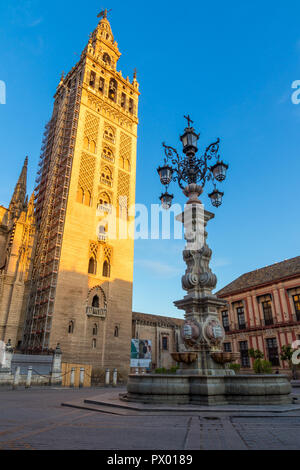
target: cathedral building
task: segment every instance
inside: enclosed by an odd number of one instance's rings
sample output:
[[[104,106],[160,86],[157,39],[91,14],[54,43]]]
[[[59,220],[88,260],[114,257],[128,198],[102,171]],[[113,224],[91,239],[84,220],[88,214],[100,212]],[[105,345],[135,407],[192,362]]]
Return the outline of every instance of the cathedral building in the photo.
[[[53,349],[60,343],[64,361],[91,365],[95,368],[117,367],[127,373],[130,362],[130,344],[132,324],[132,296],[134,240],[120,232],[122,227],[131,220],[129,209],[135,202],[135,190],[139,87],[135,73],[132,81],[123,77],[117,66],[121,54],[112,32],[105,10],[97,27],[91,35],[79,61],[66,76],[62,76],[56,92],[52,117],[46,126],[36,182],[35,195],[29,202],[25,201],[27,161],[24,166],[9,209],[0,207],[0,246],[1,276],[0,339],[6,341],[10,339],[26,353],[43,353]]]
[[[22,337],[23,328],[26,312],[26,300],[29,291],[32,272],[32,263],[35,244],[35,238],[36,228],[34,210],[34,195],[32,195],[29,202],[26,195],[27,189],[27,175],[28,157],[25,162],[8,208],[0,206],[0,340],[7,342],[10,338],[15,346],[20,346]]]

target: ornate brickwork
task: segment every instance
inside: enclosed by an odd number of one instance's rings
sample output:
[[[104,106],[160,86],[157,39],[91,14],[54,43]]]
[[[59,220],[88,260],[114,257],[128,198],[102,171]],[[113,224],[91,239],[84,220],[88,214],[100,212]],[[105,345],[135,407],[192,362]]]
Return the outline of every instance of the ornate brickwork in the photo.
[[[118,175],[118,182],[117,199],[120,206],[125,207],[129,207],[130,203],[130,175],[125,172],[121,170],[119,170]]]
[[[80,168],[78,183],[78,188],[82,188],[86,192],[88,190],[93,198],[94,177],[96,168],[96,158],[84,152],[82,154]]]
[[[97,145],[99,129],[100,118],[87,111],[86,116],[85,126],[84,133],[85,137],[87,137],[90,141],[94,141]]]
[[[94,257],[96,260],[98,256],[99,246],[99,242],[92,242],[94,241],[90,242],[89,253],[89,257],[94,256]]]
[[[112,262],[113,249],[112,247],[108,245],[104,245],[103,248],[103,255],[104,259],[109,260],[107,261]]]
[[[121,132],[120,139],[120,148],[119,155],[126,160],[126,159],[130,161],[128,162],[131,162],[132,154],[132,138],[125,134],[126,133]]]

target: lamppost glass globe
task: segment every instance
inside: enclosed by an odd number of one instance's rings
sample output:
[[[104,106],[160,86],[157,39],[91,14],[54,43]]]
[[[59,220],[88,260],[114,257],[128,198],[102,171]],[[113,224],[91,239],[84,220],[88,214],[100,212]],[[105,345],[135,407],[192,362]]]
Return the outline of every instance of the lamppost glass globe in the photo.
[[[172,195],[167,192],[160,196],[160,200],[163,208],[166,210],[170,209],[172,205],[172,200],[173,202],[174,195]]]
[[[218,161],[215,165],[210,168],[212,172],[215,179],[219,182],[221,182],[225,180],[226,178],[226,173],[229,167],[229,166],[222,161]]]
[[[221,206],[222,202],[222,199],[224,195],[224,193],[219,191],[220,190],[214,189],[214,191],[208,195],[210,197],[212,205],[217,208]]]
[[[173,172],[172,166],[166,165],[158,168],[157,171],[159,175],[161,183],[165,186],[169,185],[172,180]]]

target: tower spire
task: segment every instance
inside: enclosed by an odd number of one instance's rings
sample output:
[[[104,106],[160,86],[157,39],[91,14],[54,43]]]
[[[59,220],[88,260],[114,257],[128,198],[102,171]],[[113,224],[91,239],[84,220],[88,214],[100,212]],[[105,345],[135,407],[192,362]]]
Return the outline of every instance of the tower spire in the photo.
[[[27,185],[27,178],[28,160],[28,156],[26,156],[22,170],[17,183],[15,187],[14,191],[9,207],[9,209],[13,218],[19,217],[24,207],[26,195]]]

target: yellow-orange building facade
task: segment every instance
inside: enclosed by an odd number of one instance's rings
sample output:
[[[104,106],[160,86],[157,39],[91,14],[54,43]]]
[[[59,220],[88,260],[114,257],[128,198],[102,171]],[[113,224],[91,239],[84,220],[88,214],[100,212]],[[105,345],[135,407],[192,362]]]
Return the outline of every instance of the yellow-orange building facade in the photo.
[[[219,291],[217,295],[228,302],[228,306],[220,312],[220,319],[223,323],[226,334],[224,349],[229,352],[240,353],[240,361],[241,367],[244,372],[251,370],[254,361],[249,354],[250,349],[259,350],[263,353],[265,358],[271,362],[274,371],[279,370],[288,372],[290,365],[287,361],[281,361],[281,351],[283,346],[290,345],[300,340],[300,256],[244,274]]]
[[[1,334],[4,340],[12,339],[13,346],[21,345],[24,351],[36,353],[53,350],[59,342],[63,353],[63,361],[91,365],[95,368],[116,367],[121,371],[127,372],[130,364],[130,340],[132,332],[132,295],[134,240],[126,235],[126,223],[130,223],[129,208],[135,203],[136,159],[139,87],[135,73],[133,80],[125,79],[117,69],[120,53],[105,11],[104,15],[93,33],[77,64],[66,76],[62,76],[56,92],[52,118],[46,126],[35,193],[35,205],[34,222],[37,228],[35,242],[34,258],[30,262],[29,289],[28,298],[24,299],[22,292],[17,295],[23,306],[14,332],[8,329],[7,314],[1,314]],[[110,214],[116,214],[116,219],[109,219]],[[0,235],[0,248],[5,245]],[[4,217],[6,213],[4,207],[0,215]]]

